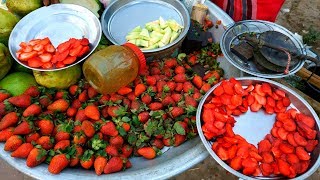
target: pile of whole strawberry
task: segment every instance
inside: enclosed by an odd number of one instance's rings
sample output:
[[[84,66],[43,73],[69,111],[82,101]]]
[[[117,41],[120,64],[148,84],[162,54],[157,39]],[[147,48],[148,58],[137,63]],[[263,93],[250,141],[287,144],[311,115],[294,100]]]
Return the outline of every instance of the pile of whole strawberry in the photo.
[[[291,104],[290,100],[282,90],[273,88],[267,83],[251,85],[244,89],[242,85],[232,77],[229,81],[222,81],[220,85],[213,91],[213,95],[203,107],[202,118],[203,123],[202,130],[207,140],[215,139],[212,145],[212,149],[218,156],[221,160],[225,161],[234,169],[240,171],[246,175],[260,176],[262,172],[262,176],[279,175],[294,178],[299,174],[303,174],[308,169],[311,158],[309,154],[314,150],[318,143],[316,139],[317,132],[315,129],[315,120],[311,117],[297,111],[296,109],[288,108]],[[242,137],[234,133],[232,128],[236,122],[233,116],[238,116],[248,111],[249,107],[251,111],[256,112],[263,108],[267,114],[272,114],[276,113],[276,120],[270,134],[267,134],[265,138],[258,143],[258,148],[248,142]]]
[[[89,44],[89,40],[86,38],[79,39],[71,38],[67,41],[62,43],[55,49],[48,37],[42,39],[34,39],[28,42],[20,42],[20,49],[16,53],[17,58],[23,63],[33,68],[39,68],[48,69],[57,68],[61,68],[76,62],[77,58],[81,57],[90,51]]]
[[[116,93],[109,95],[98,94],[89,84],[82,80],[77,84],[70,87],[68,91],[64,90],[49,89],[41,87],[31,87],[23,95],[12,97],[4,91],[0,91],[0,141],[5,142],[5,150],[12,152],[11,156],[17,158],[26,158],[26,166],[33,167],[45,162],[49,164],[48,169],[52,174],[57,174],[67,167],[81,166],[86,169],[94,168],[97,174],[117,172],[131,167],[129,156],[142,156],[148,159],[152,159],[161,154],[161,149],[165,146],[178,146],[187,140],[196,136],[195,114],[198,103],[204,93],[208,91],[211,86],[219,82],[220,78],[220,71],[208,66],[204,68],[205,74],[203,78],[196,74],[191,67],[199,64],[203,66],[208,61],[216,61],[216,56],[207,50],[186,56],[185,60],[166,59],[162,62],[153,62],[148,66],[148,70],[136,78],[134,82],[127,86],[122,88]]]

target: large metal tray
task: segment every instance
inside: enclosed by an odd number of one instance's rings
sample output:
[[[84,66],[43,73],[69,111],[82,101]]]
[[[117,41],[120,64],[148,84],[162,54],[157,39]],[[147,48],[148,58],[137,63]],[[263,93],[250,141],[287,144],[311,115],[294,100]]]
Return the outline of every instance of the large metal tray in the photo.
[[[34,178],[39,179],[53,180],[60,179],[66,180],[77,179],[85,180],[88,179],[92,180],[97,179],[166,179],[181,173],[204,160],[209,154],[201,142],[200,138],[198,137],[189,141],[178,147],[170,149],[162,155],[153,160],[146,160],[142,158],[131,158],[130,160],[133,164],[132,168],[125,171],[113,174],[97,176],[92,170],[74,169],[68,168],[58,175],[53,175],[48,172],[46,163],[34,168],[28,168],[25,164],[25,160],[17,159],[12,158],[9,153],[8,153],[3,150],[4,144],[0,143],[0,156],[7,162],[20,171]],[[218,29],[214,28],[210,30],[213,34],[215,42],[219,42],[224,30],[224,26],[233,23],[233,20],[223,11],[211,2],[207,0],[205,4],[209,7],[209,14],[214,23],[218,20],[222,20],[222,24]],[[228,62],[224,57],[220,57],[219,61],[226,74],[225,77],[237,77],[242,76],[242,73]]]

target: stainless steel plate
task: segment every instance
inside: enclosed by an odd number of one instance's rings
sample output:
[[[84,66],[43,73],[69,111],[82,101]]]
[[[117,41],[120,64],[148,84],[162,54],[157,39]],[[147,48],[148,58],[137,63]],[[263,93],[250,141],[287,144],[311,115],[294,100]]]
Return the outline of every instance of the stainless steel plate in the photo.
[[[17,62],[26,67],[30,69],[41,71],[47,71],[60,70],[65,69],[79,63],[87,58],[94,50],[97,46],[100,40],[102,34],[101,25],[98,18],[89,10],[81,6],[70,4],[55,4],[47,7],[43,7],[36,10],[32,12],[19,21],[13,30],[10,36],[9,41],[9,49],[11,54]],[[90,52],[86,56],[72,64],[63,68],[55,69],[48,69],[32,68],[18,60],[16,55],[16,51],[20,50],[19,44],[22,42],[27,42],[33,39],[49,37],[53,45],[56,47],[61,43],[66,41],[72,38],[88,38],[90,43]]]
[[[81,179],[82,180],[105,179],[115,180],[122,179],[167,179],[189,169],[202,161],[209,155],[208,152],[203,145],[199,137],[196,138],[185,143],[178,147],[171,148],[162,155],[153,160],[146,160],[142,158],[131,158],[131,160],[133,167],[123,172],[106,175],[97,176],[93,170],[86,170],[79,168],[75,169],[69,168],[66,169],[58,175],[53,175],[48,172],[46,163],[34,168],[28,168],[25,164],[25,160],[12,158],[9,153],[3,150],[4,144],[0,142],[0,157],[20,171],[34,178],[39,179],[54,180],[58,179],[69,180]],[[205,4],[209,7],[209,14],[214,23],[218,20],[222,20],[222,25],[217,28],[211,28],[209,32],[213,33],[214,39],[215,42],[219,42],[224,30],[223,26],[234,22],[224,11],[223,11],[211,2],[206,0]],[[237,77],[242,76],[242,72],[229,63],[223,56],[219,58],[220,65],[225,71],[225,77]]]
[[[249,108],[248,112],[238,117],[235,117],[236,122],[233,129],[235,133],[240,135],[246,139],[250,143],[257,146],[257,143],[264,139],[265,135],[270,133],[271,128],[272,128],[275,121],[275,115],[270,115],[266,114],[263,110],[256,112],[251,112]],[[244,87],[250,85],[248,84],[253,84],[265,82],[269,83],[272,87],[280,89],[284,91],[288,96],[291,101],[290,107],[296,109],[301,112],[314,118],[316,122],[316,129],[318,132],[317,136],[317,140],[320,141],[320,134],[319,132],[320,122],[319,118],[316,113],[310,105],[299,95],[295,92],[289,88],[279,83],[266,79],[254,77],[243,77],[241,78],[236,78]],[[275,178],[261,176],[257,177],[250,177],[243,174],[233,169],[227,164],[219,158],[216,154],[211,148],[213,142],[206,139],[202,131],[202,125],[201,118],[202,108],[205,102],[208,97],[220,83],[211,88],[203,98],[200,103],[198,107],[196,119],[197,127],[200,137],[207,150],[214,159],[223,167],[228,171],[238,177],[242,179],[282,179],[279,177],[273,177]],[[294,179],[298,180],[302,180],[306,179],[310,176],[319,168],[320,164],[320,159],[319,155],[320,149],[320,145],[319,143],[311,155],[311,162],[308,171]]]
[[[242,21],[232,24],[230,24],[228,29],[226,30],[221,39],[220,44],[223,53],[227,60],[239,69],[249,74],[260,77],[269,78],[279,78],[287,76],[295,73],[303,67],[305,60],[299,62],[293,67],[291,67],[288,74],[273,72],[272,71],[268,72],[260,71],[258,66],[252,61],[245,62],[237,56],[231,52],[231,47],[233,44],[237,44],[238,40],[237,36],[246,33],[260,33],[268,31],[276,31],[281,33],[287,36],[292,42],[295,46],[299,54],[306,54],[306,50],[302,44],[290,31],[283,27],[274,23],[269,22],[265,21],[253,20],[245,20],[247,21]],[[276,38],[278,37],[273,37]]]
[[[173,42],[163,47],[152,50],[143,50],[144,53],[147,53],[164,50],[179,42],[183,38],[185,37],[187,33],[190,26],[190,17],[187,10],[181,2],[177,0],[114,0],[105,10],[102,16],[101,20],[103,32],[106,36],[113,44],[120,45],[126,42],[125,36],[137,26],[143,26],[147,23],[159,19],[160,16],[164,18],[165,20],[172,19],[176,20],[179,24],[183,26],[184,28],[179,37]]]

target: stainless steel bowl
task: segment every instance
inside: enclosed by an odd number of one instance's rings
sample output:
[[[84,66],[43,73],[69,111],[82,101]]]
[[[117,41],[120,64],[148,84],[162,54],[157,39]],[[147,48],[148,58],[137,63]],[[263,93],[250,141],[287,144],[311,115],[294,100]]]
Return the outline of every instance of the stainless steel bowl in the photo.
[[[237,121],[233,129],[235,133],[240,135],[244,137],[248,142],[255,145],[264,138],[265,135],[269,133],[275,121],[275,115],[267,115],[261,110],[258,112],[254,113],[249,110],[247,113],[235,118]],[[244,86],[248,86],[249,84],[253,84],[265,82],[269,83],[273,87],[283,90],[288,96],[291,101],[290,107],[298,109],[301,112],[313,117],[316,122],[316,129],[318,132],[317,136],[317,140],[320,141],[320,134],[319,132],[320,122],[319,118],[316,113],[310,105],[299,95],[295,92],[289,88],[279,83],[266,79],[254,77],[244,77],[240,78],[235,78]],[[219,158],[216,154],[211,148],[213,142],[206,140],[201,128],[202,124],[201,119],[202,108],[205,102],[208,97],[220,83],[210,89],[204,97],[198,106],[196,120],[198,132],[201,139],[204,145],[211,156],[224,168],[231,173],[238,177],[242,179],[281,179],[281,177],[266,177],[262,176],[256,177],[250,177],[243,174],[233,169],[227,164]],[[312,151],[311,158],[311,162],[308,170],[304,174],[300,175],[295,178],[297,180],[302,180],[306,179],[310,176],[319,168],[320,164],[320,159],[319,155],[320,149],[320,145],[319,143],[313,152]]]
[[[12,56],[19,64],[29,69],[40,71],[53,71],[65,69],[75,65],[86,59],[94,50],[98,46],[102,33],[100,21],[91,11],[81,6],[72,4],[54,4],[49,6],[40,8],[30,13],[20,20],[14,28],[9,38],[9,49]],[[61,43],[66,41],[72,38],[76,38],[80,39],[84,37],[89,39],[90,45],[90,52],[83,58],[78,60],[74,63],[62,68],[52,69],[33,68],[18,60],[16,53],[20,49],[19,44],[22,42],[28,42],[33,39],[40,39],[48,37],[56,48]]]
[[[101,18],[102,28],[103,32],[108,39],[114,44],[119,45],[124,44],[126,41],[125,37],[131,30],[137,26],[143,26],[147,23],[159,19],[160,16],[166,19],[173,19],[183,26],[184,28],[178,38],[173,42],[163,47],[150,50],[142,50],[148,60],[169,56],[181,45],[183,40],[186,36],[190,26],[190,16],[188,11],[184,5],[180,1],[176,0],[114,0],[105,10]]]

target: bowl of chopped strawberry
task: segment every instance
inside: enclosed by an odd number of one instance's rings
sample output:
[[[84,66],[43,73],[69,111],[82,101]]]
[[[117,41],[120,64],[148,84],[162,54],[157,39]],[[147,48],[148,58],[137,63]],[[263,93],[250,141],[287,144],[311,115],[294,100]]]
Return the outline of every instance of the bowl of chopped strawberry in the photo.
[[[252,77],[244,77],[242,78],[232,78],[221,82],[210,89],[199,104],[197,112],[197,126],[200,138],[211,156],[222,166],[231,173],[243,179],[277,179],[281,178],[292,179],[305,179],[312,175],[319,168],[320,162],[319,151],[320,147],[319,142],[320,138],[319,133],[319,129],[320,123],[319,118],[310,105],[300,96],[292,90],[281,84],[267,79]]]

